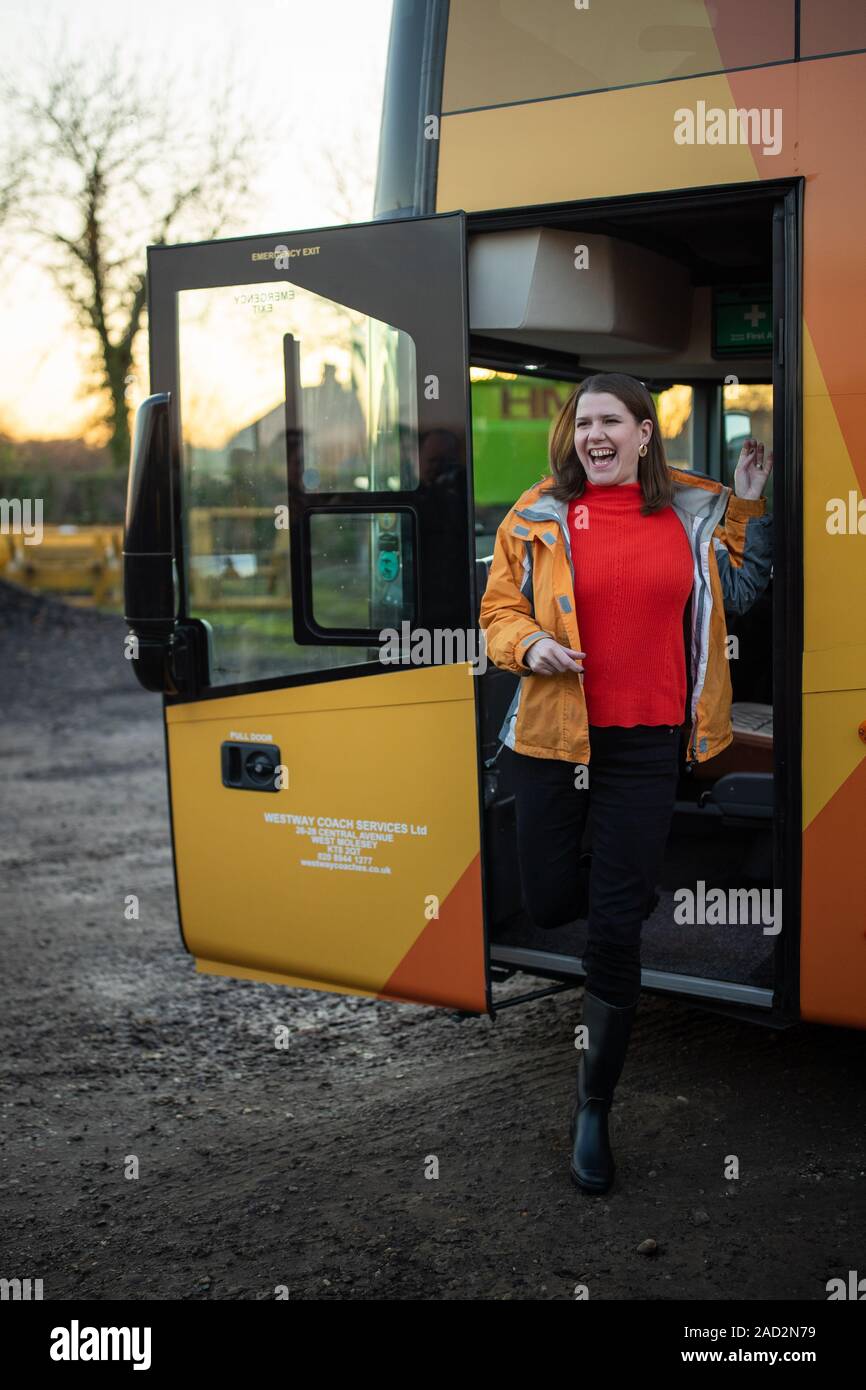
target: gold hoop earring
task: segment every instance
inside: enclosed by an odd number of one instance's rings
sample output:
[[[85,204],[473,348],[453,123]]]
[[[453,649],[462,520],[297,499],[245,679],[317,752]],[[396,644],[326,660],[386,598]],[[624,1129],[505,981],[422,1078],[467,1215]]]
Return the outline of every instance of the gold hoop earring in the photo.
[[[648,450],[647,444],[642,444],[639,448],[639,455],[644,458],[647,454]]]

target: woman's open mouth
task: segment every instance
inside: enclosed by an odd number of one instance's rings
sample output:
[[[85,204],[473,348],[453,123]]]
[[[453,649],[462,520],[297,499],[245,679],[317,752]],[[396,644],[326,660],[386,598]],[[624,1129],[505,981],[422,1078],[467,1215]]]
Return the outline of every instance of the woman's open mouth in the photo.
[[[589,458],[594,468],[599,469],[607,468],[613,465],[616,460],[616,451],[609,448],[588,449]]]

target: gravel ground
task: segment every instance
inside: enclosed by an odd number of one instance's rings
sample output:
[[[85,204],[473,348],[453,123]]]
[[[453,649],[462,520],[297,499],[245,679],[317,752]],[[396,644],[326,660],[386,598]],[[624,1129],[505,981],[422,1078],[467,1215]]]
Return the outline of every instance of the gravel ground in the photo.
[[[4,964],[2,1277],[43,1278],[45,1300],[266,1300],[281,1286],[300,1299],[572,1299],[579,1284],[596,1300],[825,1300],[827,1279],[866,1269],[866,1034],[805,1025],[777,1033],[645,995],[610,1122],[619,1174],[610,1194],[592,1199],[573,1189],[568,1178],[568,1107],[577,1059],[571,1041],[580,1006],[577,990],[504,1011],[495,1023],[438,1010],[199,976],[180,943],[174,902],[159,699],[140,690],[122,656],[122,621],[0,589],[2,946]],[[140,921],[124,920],[124,897],[140,896]],[[538,982],[515,976],[500,993],[518,993]],[[289,1027],[289,1048],[274,1048],[274,1027]],[[727,1155],[739,1158],[739,1179],[724,1178]],[[439,1178],[424,1177],[436,1157]]]

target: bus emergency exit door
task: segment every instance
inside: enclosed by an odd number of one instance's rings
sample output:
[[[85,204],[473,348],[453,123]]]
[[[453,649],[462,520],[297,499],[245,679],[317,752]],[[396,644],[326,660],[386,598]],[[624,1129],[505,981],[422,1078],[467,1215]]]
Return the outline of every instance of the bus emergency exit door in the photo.
[[[166,667],[164,706],[178,908],[184,942],[204,972],[484,1011],[490,1008],[481,879],[478,744],[472,655],[437,644],[436,633],[474,630],[464,214],[454,214],[148,250],[152,407],[165,410],[164,432],[139,415],[135,449],[164,447],[170,456],[171,564],[175,606]]]

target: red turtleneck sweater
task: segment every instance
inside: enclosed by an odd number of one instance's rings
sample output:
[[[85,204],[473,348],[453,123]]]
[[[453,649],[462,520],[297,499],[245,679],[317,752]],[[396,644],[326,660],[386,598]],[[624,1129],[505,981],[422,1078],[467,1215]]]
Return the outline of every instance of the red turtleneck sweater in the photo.
[[[575,606],[582,650],[586,652],[583,686],[589,723],[600,726],[677,725],[684,721],[687,689],[682,617],[694,582],[691,550],[682,524],[671,506],[643,517],[639,512],[643,500],[640,482],[607,485],[593,484],[587,478],[583,495],[569,504],[568,521],[574,571]]]

